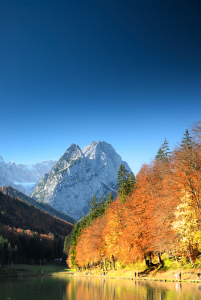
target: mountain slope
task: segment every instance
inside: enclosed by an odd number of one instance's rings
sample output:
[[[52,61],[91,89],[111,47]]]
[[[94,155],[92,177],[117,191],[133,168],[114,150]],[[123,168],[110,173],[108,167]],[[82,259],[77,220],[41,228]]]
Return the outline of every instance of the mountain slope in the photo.
[[[17,228],[21,228],[25,230],[32,230],[30,231],[46,234],[50,234],[66,236],[72,231],[73,225],[65,221],[63,221],[44,212],[20,200],[4,194],[0,190],[0,229],[3,230],[3,225]]]
[[[58,211],[54,209],[49,205],[44,203],[41,203],[36,201],[30,197],[17,190],[10,186],[6,186],[8,187],[4,187],[0,188],[0,189],[3,193],[18,199],[30,205],[32,205],[47,213],[60,219],[68,222],[74,224],[75,220],[67,215]]]
[[[117,186],[117,174],[120,164],[124,165],[126,169],[130,172],[131,170],[126,162],[122,161],[120,156],[115,151],[111,145],[105,142],[93,142],[82,150],[75,144],[71,144],[71,145],[48,174],[45,174],[33,192],[32,196],[36,201],[47,203],[56,209],[65,213],[76,219],[80,219],[85,214],[89,212],[91,199],[96,193],[98,200],[102,194],[105,198],[110,191],[116,196]]]
[[[26,165],[20,164],[18,165],[13,162],[5,163],[2,157],[0,155],[0,186],[6,186],[10,185],[15,188],[27,195],[30,196],[38,183],[44,174],[50,171],[53,166],[58,162],[54,160],[44,161],[42,161],[42,162],[30,165]]]

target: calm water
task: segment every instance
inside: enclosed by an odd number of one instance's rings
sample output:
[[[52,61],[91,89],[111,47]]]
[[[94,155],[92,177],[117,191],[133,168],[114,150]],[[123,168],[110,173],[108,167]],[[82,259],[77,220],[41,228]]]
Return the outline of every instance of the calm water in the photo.
[[[201,284],[185,283],[177,283],[153,282],[110,279],[94,278],[80,277],[82,278],[60,277],[45,277],[41,278],[32,278],[0,279],[0,300],[4,300],[8,299],[13,300],[79,300],[129,300],[133,299],[138,300],[201,300]]]

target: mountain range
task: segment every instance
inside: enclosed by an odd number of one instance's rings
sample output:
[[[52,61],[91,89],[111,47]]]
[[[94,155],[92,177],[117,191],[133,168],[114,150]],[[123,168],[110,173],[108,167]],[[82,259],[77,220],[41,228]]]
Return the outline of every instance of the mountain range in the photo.
[[[90,209],[90,203],[93,196],[96,195],[98,200],[102,195],[106,198],[110,190],[115,198],[117,194],[117,173],[121,163],[130,172],[131,170],[127,163],[123,161],[111,145],[103,141],[101,142],[93,142],[88,146],[82,149],[76,144],[71,144],[64,154],[48,173],[44,175],[36,187],[32,195],[35,200],[49,204],[55,209],[63,212],[77,220],[88,213]]]
[[[53,166],[58,162],[54,160],[44,161],[34,164],[17,164],[13,161],[8,163],[4,162],[3,158],[0,155],[0,186],[8,186],[10,185],[28,196],[31,196],[36,186],[44,174],[49,172]]]

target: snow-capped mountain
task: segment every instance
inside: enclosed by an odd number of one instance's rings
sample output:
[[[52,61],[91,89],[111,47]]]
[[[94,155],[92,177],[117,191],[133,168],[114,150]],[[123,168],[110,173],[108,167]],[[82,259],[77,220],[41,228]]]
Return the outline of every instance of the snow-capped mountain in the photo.
[[[34,191],[35,187],[38,183],[44,174],[50,171],[53,166],[58,162],[54,160],[44,161],[43,161],[39,163],[28,165],[24,164],[20,164],[18,165],[13,162],[5,163],[2,157],[0,155],[0,186],[6,186],[10,185],[20,191],[29,196],[31,196],[32,192]]]
[[[89,212],[91,199],[96,194],[98,200],[102,194],[105,198],[110,190],[115,197],[117,189],[117,174],[120,164],[124,165],[126,169],[130,172],[131,170],[127,163],[121,160],[121,158],[110,144],[103,142],[93,142],[88,146],[82,149],[76,144],[72,144],[66,151],[49,173],[45,174],[33,192],[32,197],[36,200],[44,202],[76,219],[80,219],[81,217]]]

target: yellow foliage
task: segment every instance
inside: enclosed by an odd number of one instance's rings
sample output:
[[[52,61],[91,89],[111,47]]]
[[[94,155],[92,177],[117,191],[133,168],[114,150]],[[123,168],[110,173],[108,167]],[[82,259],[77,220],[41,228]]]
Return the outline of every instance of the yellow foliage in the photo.
[[[175,213],[175,220],[173,223],[173,229],[179,234],[180,238],[180,242],[183,249],[185,249],[190,246],[189,245],[193,246],[197,245],[201,247],[201,232],[199,229],[199,223],[197,218],[196,209],[193,204],[192,199],[192,197],[187,193],[186,192],[184,197],[182,197],[181,202],[177,207]]]

